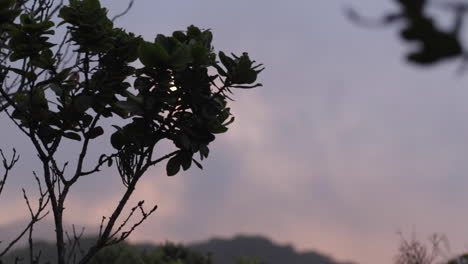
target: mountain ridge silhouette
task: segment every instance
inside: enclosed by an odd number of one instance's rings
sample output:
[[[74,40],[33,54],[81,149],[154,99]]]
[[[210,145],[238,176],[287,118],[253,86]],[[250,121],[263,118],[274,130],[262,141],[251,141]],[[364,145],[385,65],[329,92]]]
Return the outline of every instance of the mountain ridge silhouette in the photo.
[[[249,235],[242,234],[229,238],[223,238],[215,237],[211,239],[197,242],[185,243],[183,245],[190,249],[206,254],[210,254],[214,264],[236,264],[239,259],[243,257],[249,257],[258,259],[261,264],[357,264],[354,262],[341,262],[328,255],[311,250],[298,252],[293,246],[288,244],[284,245],[279,244],[263,236],[257,235]],[[50,264],[55,264],[55,248],[52,242],[42,241],[37,241],[36,246],[36,252],[41,251],[43,261],[50,261]],[[19,248],[13,251],[3,260],[5,264],[14,263],[15,257],[26,257],[28,253],[27,246],[23,248]],[[158,249],[159,245],[148,243],[141,243],[131,244],[127,243],[127,245],[140,252]],[[83,248],[89,248],[95,239],[88,237],[82,239],[81,243]]]

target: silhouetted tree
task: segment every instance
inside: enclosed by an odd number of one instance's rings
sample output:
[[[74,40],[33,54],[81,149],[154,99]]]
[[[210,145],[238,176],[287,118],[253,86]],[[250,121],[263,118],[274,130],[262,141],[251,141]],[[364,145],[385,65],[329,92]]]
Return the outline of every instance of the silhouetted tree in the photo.
[[[429,244],[423,242],[417,239],[414,234],[410,239],[405,238],[400,233],[401,241],[398,250],[398,254],[395,260],[395,264],[429,264],[446,263],[446,254],[448,251],[448,242],[445,236],[437,234],[433,234],[428,240]]]
[[[212,32],[191,26],[184,31],[176,31],[170,36],[158,34],[152,42],[114,26],[113,20],[123,14],[110,19],[98,0],[70,0],[69,4],[57,3],[52,0],[0,0],[0,108],[30,141],[42,165],[41,172],[34,175],[40,191],[37,205],[34,209],[25,191],[24,197],[31,213],[31,221],[21,234],[0,253],[0,259],[24,234],[29,234],[30,263],[36,263],[40,260],[34,252],[31,236],[34,224],[47,214],[46,208],[50,207],[54,221],[58,264],[65,264],[75,260],[81,264],[87,263],[100,249],[124,241],[140,224],[156,210],[156,205],[145,209],[143,200],[133,206],[123,219],[122,214],[139,181],[149,168],[166,161],[167,176],[172,176],[195,165],[202,169],[200,161],[208,157],[210,143],[215,140],[215,134],[226,132],[228,125],[234,121],[228,106],[229,94],[235,88],[253,88],[261,85],[255,83],[261,67],[249,58],[247,53],[229,56],[222,52],[215,53],[212,46]],[[80,232],[68,236],[63,227],[64,205],[73,186],[83,178],[100,171],[103,166],[116,166],[125,190],[110,216],[103,217],[96,243],[78,258],[73,252],[79,245]],[[102,154],[98,160],[86,162],[89,147],[98,137],[106,137],[114,152]],[[59,152],[70,141],[77,141],[81,146],[74,163],[60,160]],[[5,176],[0,181],[0,192],[18,157],[15,151],[10,160],[2,154]],[[174,151],[155,158],[157,147],[162,141],[171,141],[174,146]],[[110,122],[113,128],[104,127]]]

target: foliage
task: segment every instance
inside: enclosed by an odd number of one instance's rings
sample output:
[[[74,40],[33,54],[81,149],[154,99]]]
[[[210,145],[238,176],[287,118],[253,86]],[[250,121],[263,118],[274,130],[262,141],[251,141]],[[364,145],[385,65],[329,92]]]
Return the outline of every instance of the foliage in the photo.
[[[243,257],[239,259],[238,264],[255,264],[259,263],[258,259],[256,258],[249,258]]]
[[[143,200],[131,209],[127,218],[123,218],[122,224],[116,224],[139,180],[150,167],[167,160],[166,171],[168,176],[173,176],[181,170],[188,170],[193,164],[202,169],[201,161],[209,156],[209,144],[215,140],[215,135],[225,133],[234,119],[228,106],[229,94],[236,88],[246,89],[262,86],[256,82],[258,75],[263,69],[245,53],[239,56],[214,51],[211,32],[191,25],[184,31],[176,31],[170,36],[158,34],[152,42],[116,26],[98,0],[70,0],[68,5],[54,4],[54,0],[42,1],[28,1],[0,0],[0,108],[30,140],[42,164],[42,176],[36,176],[43,203],[32,217],[31,223],[20,236],[33,229],[33,225],[45,215],[45,208],[49,204],[54,217],[59,264],[66,263],[65,233],[63,225],[64,204],[72,186],[82,178],[100,171],[104,165],[117,167],[125,190],[113,213],[103,219],[98,240],[82,258],[79,263],[87,263],[100,249],[126,239],[138,225],[156,210],[156,206],[144,210]],[[104,138],[115,150],[111,153],[103,153],[94,164],[85,164],[89,146],[98,138]],[[70,140],[81,143],[75,169],[67,170],[68,161],[60,161],[57,154]],[[175,150],[159,158],[153,157],[161,141],[171,141]],[[128,226],[129,220],[139,212],[140,216],[133,226]],[[4,166],[7,173],[12,169],[8,166]],[[103,126],[111,121],[112,127]]]
[[[178,245],[167,242],[166,244],[154,249],[146,249],[140,250],[136,247],[132,247],[126,244],[124,244],[114,247],[107,248],[103,250],[91,260],[90,264],[112,264],[116,263],[123,264],[130,264],[128,263],[137,264],[211,264],[213,263],[209,254],[202,254],[202,253],[188,248],[181,245]],[[238,260],[237,264],[256,264],[261,262],[253,258],[245,258],[243,257]]]
[[[383,25],[392,25],[394,24],[403,25],[399,32],[401,39],[409,43],[415,44],[416,48],[407,54],[407,58],[409,62],[419,65],[434,65],[447,59],[460,58],[464,58],[466,53],[460,34],[462,31],[465,14],[468,9],[468,5],[462,2],[450,1],[445,2],[441,1],[421,0],[394,0],[400,10],[389,12],[377,23]],[[429,7],[438,8],[453,13],[453,22],[450,28],[444,28],[437,20],[436,16],[428,12]],[[351,18],[358,22],[370,23],[375,24],[361,17],[350,9]]]
[[[209,256],[189,249],[181,245],[177,245],[170,243],[166,243],[165,245],[153,250],[144,250],[141,252],[137,249],[124,244],[116,247],[107,248],[102,251],[91,260],[90,264],[111,264],[118,263],[125,264],[129,263],[142,264],[210,264],[212,263]]]

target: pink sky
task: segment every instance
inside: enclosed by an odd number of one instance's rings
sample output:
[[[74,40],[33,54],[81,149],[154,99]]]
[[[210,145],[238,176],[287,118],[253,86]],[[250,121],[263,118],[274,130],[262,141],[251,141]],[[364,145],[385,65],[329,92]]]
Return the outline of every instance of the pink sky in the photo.
[[[398,246],[398,230],[408,234],[415,231],[423,240],[434,232],[442,232],[450,238],[453,254],[468,248],[466,224],[468,215],[465,205],[468,182],[468,113],[466,75],[456,76],[457,62],[425,70],[406,65],[402,60],[405,48],[396,37],[396,30],[370,30],[353,25],[344,17],[343,8],[352,4],[367,14],[376,16],[392,9],[391,0],[331,1],[206,1],[175,1],[158,5],[136,1],[134,9],[118,23],[150,40],[156,32],[168,33],[191,24],[213,29],[216,48],[239,53],[244,50],[267,67],[261,78],[264,88],[238,92],[232,105],[236,118],[231,130],[217,139],[203,171],[195,169],[168,179],[161,168],[154,168],[140,185],[134,201],[145,199],[159,205],[157,213],[134,234],[131,241],[190,241],[207,239],[213,236],[230,236],[240,233],[265,235],[281,243],[290,243],[302,250],[318,250],[342,260],[351,260],[363,264],[390,264]],[[108,214],[119,196],[120,182],[111,171],[99,177],[84,180],[72,195],[66,211],[69,221],[89,226],[97,226],[103,214]],[[21,165],[0,205],[0,224],[7,224],[22,218],[26,208],[17,191],[22,185],[34,190],[28,183],[35,163],[27,142],[22,141],[14,128],[5,126],[0,147],[17,146],[23,156]],[[124,8],[124,3],[116,4],[109,0],[111,12]],[[71,148],[63,150],[65,157],[71,154]]]

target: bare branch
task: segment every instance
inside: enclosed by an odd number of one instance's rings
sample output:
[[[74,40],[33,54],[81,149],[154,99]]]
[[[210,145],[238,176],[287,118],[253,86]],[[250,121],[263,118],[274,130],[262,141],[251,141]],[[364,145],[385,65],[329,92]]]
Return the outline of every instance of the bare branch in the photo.
[[[84,251],[81,247],[80,241],[84,234],[85,229],[83,226],[79,234],[76,231],[75,225],[72,225],[72,227],[73,237],[70,237],[69,233],[65,231],[69,245],[71,245],[71,248],[68,248],[68,258],[67,263],[74,263],[76,262],[76,250],[78,250],[82,257],[85,253]],[[73,258],[73,262],[72,261]]]
[[[145,211],[143,207],[144,201],[140,201],[136,206],[132,208],[129,214],[119,227],[109,238],[112,241],[107,243],[107,245],[110,245],[118,243],[123,241],[140,225],[157,209],[157,205],[156,205],[148,212]],[[141,219],[134,224],[129,230],[121,233],[120,238],[116,239],[115,238],[128,223],[129,221],[132,217],[138,208],[141,214]]]
[[[121,13],[113,17],[111,21],[114,22],[115,22],[115,20],[127,14],[132,7],[134,3],[134,0],[130,0],[128,7]]]
[[[38,184],[38,188],[40,192],[39,196],[38,201],[37,209],[34,211],[31,206],[28,198],[24,189],[23,190],[23,196],[25,200],[31,215],[31,219],[28,224],[23,230],[23,231],[18,234],[3,250],[4,251],[0,251],[0,258],[7,254],[12,247],[29,231],[29,236],[31,240],[33,226],[40,221],[49,214],[50,211],[44,212],[49,202],[49,195],[48,191],[43,192],[40,182],[36,175],[35,176]]]
[[[444,259],[448,257],[443,253],[449,251],[449,247],[447,238],[443,235],[437,233],[430,236],[429,240],[429,246],[416,239],[415,234],[413,234],[410,240],[406,239],[401,233],[399,233],[401,240],[400,245],[398,249],[398,253],[395,259],[395,264],[436,264],[436,261],[442,258]]]
[[[0,150],[0,154],[2,158],[2,162],[4,169],[5,170],[3,175],[0,179],[0,195],[1,195],[7,179],[9,175],[9,173],[15,165],[19,159],[19,155],[17,155],[16,150],[17,149],[13,149],[13,154],[10,160],[8,161],[4,154],[4,153],[1,148]]]
[[[155,160],[152,160],[147,163],[144,167],[144,170],[146,170],[150,167],[155,165],[173,156],[174,156],[180,152],[180,151],[176,150],[178,151],[174,151]]]
[[[108,156],[103,156],[103,158],[99,160],[97,165],[92,169],[89,171],[84,171],[79,174],[79,176],[85,176],[90,175],[94,173],[99,172],[101,167],[105,164],[111,162],[113,158],[114,158],[118,155],[117,154],[113,154]]]
[[[140,220],[133,225],[128,231],[124,232],[122,232],[121,236],[118,241],[115,241],[118,243],[125,240],[127,238],[132,234],[134,230],[146,220],[152,213],[156,211],[157,207],[157,205],[155,205],[150,211],[146,212],[144,210],[142,206],[139,206],[140,211],[142,216]]]

